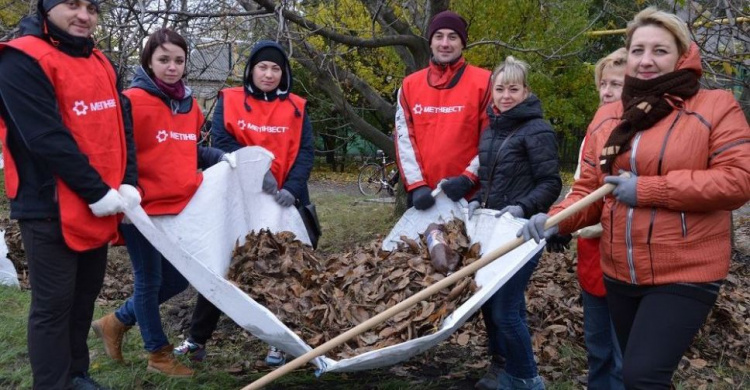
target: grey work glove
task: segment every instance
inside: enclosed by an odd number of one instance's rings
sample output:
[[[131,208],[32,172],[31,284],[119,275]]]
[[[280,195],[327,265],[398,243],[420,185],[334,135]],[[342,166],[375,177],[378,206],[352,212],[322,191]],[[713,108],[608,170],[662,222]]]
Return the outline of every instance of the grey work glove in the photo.
[[[274,198],[276,202],[283,207],[289,207],[293,205],[295,201],[294,195],[290,191],[283,189],[277,192]]]
[[[435,200],[431,193],[431,189],[427,186],[420,186],[412,191],[412,203],[415,209],[420,210],[427,210],[435,204]]]
[[[455,202],[459,201],[463,197],[470,192],[474,185],[474,183],[471,179],[464,175],[460,175],[453,177],[449,178],[441,184],[441,188],[450,199]]]
[[[544,231],[544,226],[549,216],[544,213],[538,213],[531,217],[527,223],[517,232],[517,237],[523,236],[525,241],[527,241],[533,238],[536,243],[539,243],[543,239],[548,239],[559,231],[556,225]]]
[[[94,215],[98,217],[110,216],[122,212],[125,207],[125,202],[120,194],[114,189],[110,188],[108,192],[100,199],[94,203],[88,205]]]
[[[569,247],[570,241],[573,239],[571,234],[564,235],[556,234],[552,234],[546,241],[546,250],[551,253],[564,253]]]
[[[481,206],[479,201],[471,201],[468,205],[468,218],[470,221],[475,211]]]
[[[273,195],[277,194],[278,188],[278,184],[276,179],[273,175],[270,168],[266,173],[263,179],[262,189],[265,193]]]
[[[122,198],[126,207],[129,208],[134,207],[140,204],[142,199],[140,193],[133,185],[123,184],[119,186],[118,192]]]
[[[618,201],[634,208],[637,204],[637,181],[638,177],[633,173],[629,171],[630,177],[616,176],[606,176],[603,182],[616,185],[613,194]],[[625,173],[621,169],[620,174]]]
[[[237,164],[236,155],[233,153],[226,153],[221,157],[221,161],[223,161],[227,162],[232,169],[236,168]]]
[[[511,205],[505,207],[498,212],[495,216],[496,218],[500,218],[503,214],[507,212],[508,213],[515,218],[523,218],[524,216],[524,212],[522,207],[517,205]]]

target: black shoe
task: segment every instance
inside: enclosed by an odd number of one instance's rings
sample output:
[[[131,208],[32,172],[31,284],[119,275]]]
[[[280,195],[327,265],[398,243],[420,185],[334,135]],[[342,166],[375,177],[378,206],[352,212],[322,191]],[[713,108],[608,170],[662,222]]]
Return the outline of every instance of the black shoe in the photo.
[[[101,385],[88,376],[77,376],[72,379],[73,390],[111,390],[106,387]]]

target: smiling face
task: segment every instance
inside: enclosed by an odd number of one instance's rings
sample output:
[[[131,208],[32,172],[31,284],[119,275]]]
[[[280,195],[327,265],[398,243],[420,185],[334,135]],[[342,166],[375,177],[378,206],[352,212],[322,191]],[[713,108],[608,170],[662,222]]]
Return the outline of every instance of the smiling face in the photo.
[[[271,61],[261,61],[254,66],[252,72],[252,80],[254,85],[264,92],[268,92],[272,91],[278,87],[281,81],[282,71],[281,67],[277,64]]]
[[[156,78],[167,84],[175,84],[181,79],[184,74],[185,69],[186,57],[184,50],[180,47],[170,42],[166,42],[155,49],[151,58],[149,65]]]
[[[459,35],[454,31],[450,29],[438,29],[432,36],[430,46],[433,56],[436,62],[443,64],[449,63],[459,58],[462,52],[463,44]]]
[[[506,112],[525,100],[529,94],[528,88],[517,82],[505,80],[503,71],[497,75],[493,84],[492,96],[494,105],[501,113]]]
[[[645,80],[655,78],[674,71],[680,55],[675,38],[669,31],[661,27],[654,25],[648,25],[637,28],[633,33],[628,50],[627,65],[627,74],[632,77]]]
[[[89,38],[93,33],[98,23],[98,12],[96,6],[85,0],[69,0],[52,7],[47,14],[47,19],[56,26],[62,30],[75,37]]]
[[[617,66],[615,67],[608,67],[604,69],[598,87],[600,100],[600,104],[611,103],[620,100],[624,83],[625,71],[625,66]]]

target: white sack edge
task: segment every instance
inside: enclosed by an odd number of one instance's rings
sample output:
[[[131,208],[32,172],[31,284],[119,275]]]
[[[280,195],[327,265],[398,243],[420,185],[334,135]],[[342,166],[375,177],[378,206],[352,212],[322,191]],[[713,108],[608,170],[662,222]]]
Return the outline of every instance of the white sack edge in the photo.
[[[239,325],[260,339],[293,355],[300,356],[312,349],[272,313],[224,278],[236,242],[242,244],[248,231],[268,228],[272,231],[292,231],[304,242],[310,243],[304,225],[296,209],[279,207],[271,196],[261,192],[262,179],[271,162],[272,154],[261,147],[249,147],[236,151],[238,166],[233,170],[224,162],[204,171],[204,182],[184,210],[179,215],[148,217],[140,206],[125,211],[126,215],[144,235],[186,278],[196,289]],[[543,246],[527,243],[480,270],[475,279],[481,285],[486,285],[446,319],[437,333],[340,361],[321,356],[313,360],[320,372],[339,372],[364,370],[390,366],[431,348],[447,338],[457,329],[495,292]],[[494,219],[495,212],[479,210],[467,225],[467,229],[475,232],[471,242],[481,241],[484,253],[497,247],[513,238],[522,223],[508,218]],[[443,195],[438,195],[436,199],[440,212],[428,218],[446,221],[458,215],[462,220],[467,211]]]
[[[474,279],[481,288],[469,299],[444,320],[439,330],[435,333],[381,349],[372,351],[350,358],[337,361],[325,357],[326,365],[321,372],[345,372],[374,369],[388,366],[404,361],[433,347],[446,339],[459,328],[506,282],[536,254],[544,248],[544,240],[539,244],[529,241],[479,270]],[[472,243],[480,242],[482,253],[487,253],[514,239],[517,232],[523,225],[524,219],[514,219],[507,214],[500,218],[494,218],[498,211],[487,209],[478,209],[470,221],[466,219],[468,213],[465,202],[453,202],[445,194],[437,193],[435,206],[422,212],[413,208],[406,211],[386,239],[403,235],[413,239],[418,239],[418,235],[424,231],[429,223],[436,222],[442,223],[458,218],[465,222],[467,233]]]
[[[11,260],[7,257],[9,252],[5,239],[5,230],[0,229],[0,285],[18,287],[20,286],[17,272]]]

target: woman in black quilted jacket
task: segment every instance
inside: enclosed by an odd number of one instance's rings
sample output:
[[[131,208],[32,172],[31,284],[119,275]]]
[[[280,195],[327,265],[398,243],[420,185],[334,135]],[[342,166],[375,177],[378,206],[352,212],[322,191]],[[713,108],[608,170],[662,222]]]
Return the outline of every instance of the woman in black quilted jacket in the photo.
[[[479,207],[499,210],[496,217],[500,217],[506,213],[515,218],[527,218],[539,212],[546,212],[559,195],[562,187],[559,171],[559,163],[556,136],[549,123],[544,120],[540,101],[530,90],[527,83],[528,64],[509,56],[493,73],[491,81],[492,89],[492,104],[487,108],[491,124],[481,135],[479,146],[479,175],[481,187],[469,205],[469,216]],[[477,384],[478,389],[544,389],[544,382],[538,373],[531,345],[531,339],[526,319],[525,289],[541,256],[541,252],[531,259],[481,307],[488,334],[491,363],[489,371]]]

